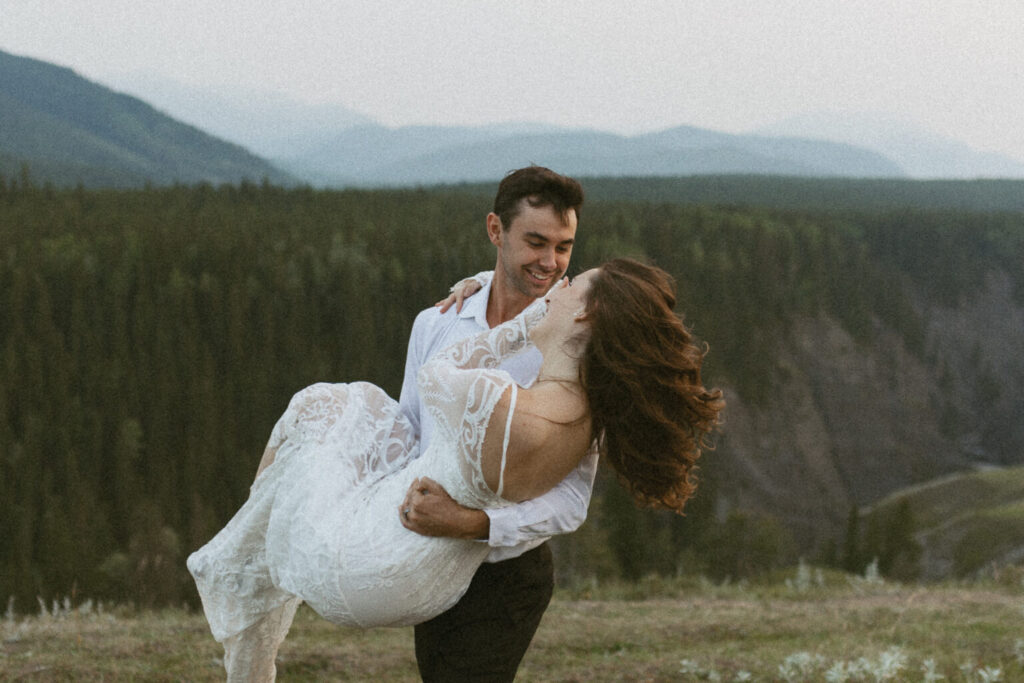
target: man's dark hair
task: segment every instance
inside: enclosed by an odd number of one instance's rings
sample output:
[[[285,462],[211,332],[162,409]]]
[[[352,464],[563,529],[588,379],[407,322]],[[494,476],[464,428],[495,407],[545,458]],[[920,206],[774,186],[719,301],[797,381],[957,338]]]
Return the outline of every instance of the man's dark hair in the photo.
[[[577,218],[584,199],[584,192],[579,182],[573,178],[559,174],[547,168],[534,165],[509,172],[500,183],[494,203],[493,211],[500,219],[504,230],[508,230],[512,222],[521,210],[520,200],[525,199],[530,206],[537,207],[550,206],[565,220],[564,216],[571,210],[575,211]]]

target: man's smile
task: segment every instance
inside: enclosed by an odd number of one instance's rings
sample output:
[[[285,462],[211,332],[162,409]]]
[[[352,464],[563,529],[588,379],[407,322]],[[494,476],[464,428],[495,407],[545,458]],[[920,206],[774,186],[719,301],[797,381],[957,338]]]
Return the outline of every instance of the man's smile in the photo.
[[[541,273],[528,269],[524,269],[526,273],[530,276],[530,278],[539,284],[550,282],[556,274],[554,271],[547,273]]]

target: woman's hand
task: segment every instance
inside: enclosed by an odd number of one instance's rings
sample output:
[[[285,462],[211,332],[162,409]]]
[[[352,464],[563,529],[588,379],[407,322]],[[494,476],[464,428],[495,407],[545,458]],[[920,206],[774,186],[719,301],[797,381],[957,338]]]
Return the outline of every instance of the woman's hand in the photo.
[[[463,280],[452,287],[451,294],[444,299],[436,303],[434,307],[439,307],[441,313],[445,313],[453,304],[456,306],[456,313],[461,312],[464,300],[481,289],[483,285],[476,279],[472,277]]]

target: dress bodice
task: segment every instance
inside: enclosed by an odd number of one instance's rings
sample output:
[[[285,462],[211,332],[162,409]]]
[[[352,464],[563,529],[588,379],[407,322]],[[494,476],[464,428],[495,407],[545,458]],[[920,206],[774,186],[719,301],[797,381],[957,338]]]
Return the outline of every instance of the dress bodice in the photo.
[[[504,474],[511,424],[518,392],[517,384],[507,372],[497,368],[503,358],[523,350],[528,340],[529,329],[544,315],[544,303],[539,301],[512,320],[445,348],[424,365],[418,373],[418,383],[424,406],[436,423],[436,433],[424,457],[436,462],[439,472],[444,472],[445,481],[438,480],[459,503],[473,508],[497,508],[510,504],[502,498]],[[499,484],[493,491],[485,481],[483,471],[484,442],[487,435],[500,441]],[[508,391],[509,404],[504,423],[496,423],[492,418],[496,405]]]

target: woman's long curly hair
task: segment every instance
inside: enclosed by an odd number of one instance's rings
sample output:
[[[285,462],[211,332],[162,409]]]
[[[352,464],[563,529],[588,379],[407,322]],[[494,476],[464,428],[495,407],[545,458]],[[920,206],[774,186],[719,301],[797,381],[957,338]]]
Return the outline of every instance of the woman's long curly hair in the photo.
[[[695,464],[725,404],[720,389],[707,390],[702,384],[700,371],[705,353],[675,313],[675,281],[667,272],[631,259],[614,259],[601,266],[591,281],[584,313],[591,330],[580,364],[580,377],[591,410],[592,428],[603,458],[612,465],[619,478],[640,506],[669,509],[682,513],[684,505],[696,488]]]

